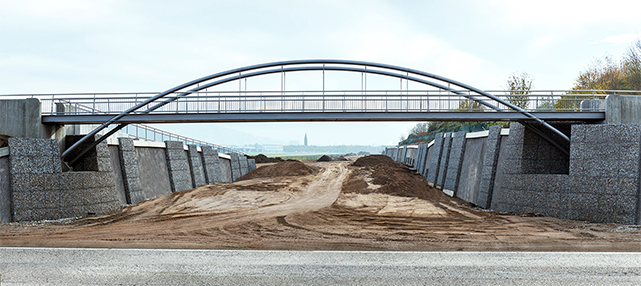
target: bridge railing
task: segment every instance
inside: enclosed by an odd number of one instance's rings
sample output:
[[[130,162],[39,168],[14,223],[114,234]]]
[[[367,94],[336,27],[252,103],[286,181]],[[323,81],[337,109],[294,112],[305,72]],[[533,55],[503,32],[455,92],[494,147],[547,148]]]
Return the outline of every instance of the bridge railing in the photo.
[[[305,90],[301,91],[204,91],[178,98],[179,93],[170,95],[165,99],[176,99],[152,112],[154,113],[237,113],[330,112],[450,112],[454,111],[465,112],[490,112],[494,111],[464,96],[440,90]],[[42,103],[42,115],[114,114],[119,113],[148,99],[158,93],[152,92],[139,92],[137,93],[91,93],[2,95],[0,98],[31,97],[39,98]],[[610,94],[640,94],[640,91],[560,90],[538,90],[528,91],[525,95],[502,90],[491,90],[486,91],[528,111],[551,112],[573,112],[586,111],[581,109],[581,101],[593,99],[603,99]],[[477,94],[476,98],[489,104],[497,106],[500,110],[509,112],[513,110],[490,99],[480,98]],[[56,103],[61,103],[89,107],[66,110],[56,110]],[[595,107],[589,111],[603,111],[603,108]],[[143,108],[133,113],[144,113],[147,108]]]
[[[110,114],[101,110],[92,105],[83,104],[84,100],[75,100],[81,98],[87,94],[68,94],[68,99],[61,99],[59,94],[43,96],[41,95],[0,95],[0,99],[36,98],[40,99],[42,108],[42,114]],[[193,144],[201,146],[211,146],[216,149],[221,153],[231,154],[232,153],[245,154],[232,148],[180,135],[147,125],[143,124],[128,124],[122,131],[135,139],[149,141],[163,142],[167,140],[181,141],[187,144]],[[130,93],[119,93],[118,96],[125,97]],[[115,94],[104,94],[111,96]]]

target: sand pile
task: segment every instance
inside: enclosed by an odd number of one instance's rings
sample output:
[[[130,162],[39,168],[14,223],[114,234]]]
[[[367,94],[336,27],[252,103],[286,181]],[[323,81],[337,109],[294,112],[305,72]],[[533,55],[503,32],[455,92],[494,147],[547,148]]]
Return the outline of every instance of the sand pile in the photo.
[[[430,200],[434,202],[449,198],[440,191],[429,186],[422,176],[399,163],[384,155],[370,155],[358,159],[351,165],[359,167],[366,167],[358,171],[353,172],[351,177],[344,183],[342,191],[346,193],[359,193],[363,194],[372,193],[378,193],[410,197],[416,197],[422,199]]]
[[[321,156],[317,161],[320,162],[327,162],[332,161],[334,160],[330,157],[326,155]]]
[[[279,163],[267,166],[262,166],[255,170],[238,179],[238,181],[259,178],[281,177],[284,176],[302,176],[309,175],[314,173],[314,169],[313,169],[301,162],[296,160],[287,160]]]

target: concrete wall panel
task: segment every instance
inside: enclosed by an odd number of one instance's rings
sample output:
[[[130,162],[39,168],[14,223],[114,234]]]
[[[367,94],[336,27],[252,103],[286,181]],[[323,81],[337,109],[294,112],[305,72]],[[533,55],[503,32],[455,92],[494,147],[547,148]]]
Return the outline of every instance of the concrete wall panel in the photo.
[[[430,162],[427,174],[427,181],[433,183],[437,182],[442,154],[443,153],[444,135],[443,133],[437,133],[435,137],[434,143],[431,148],[430,153]]]
[[[231,173],[232,177],[231,178],[232,182],[234,182],[239,178],[243,175],[242,174],[240,162],[240,156],[236,153],[232,153],[230,154],[231,158]]]
[[[221,160],[218,154],[218,150],[214,149],[210,146],[201,146],[202,152],[202,157],[205,175],[207,183],[216,183],[225,182],[222,171],[221,167]]]
[[[496,179],[496,172],[499,158],[501,142],[501,127],[497,126],[492,126],[489,131],[486,140],[485,148],[482,160],[482,168],[480,171],[480,176],[481,180],[478,189],[478,194],[475,198],[476,204],[484,208],[489,208],[491,203],[493,193]]]
[[[451,145],[452,141],[451,133],[445,133],[445,137],[443,139],[443,144],[440,162],[439,164],[438,175],[436,179],[435,184],[439,186],[443,186],[446,178],[448,166],[448,162],[451,149]]]
[[[223,182],[227,183],[232,182],[232,175],[231,160],[229,159],[224,158],[220,158],[221,164],[220,164],[222,175]]]
[[[152,148],[136,147],[136,155],[138,160],[140,179],[145,198],[148,199],[154,198],[172,192],[171,182],[170,182],[165,149],[161,148]]]
[[[121,165],[120,167],[119,149],[118,146],[108,146],[110,154],[110,157],[112,165],[112,170],[114,175],[114,179],[116,191],[119,199],[122,205],[128,204],[127,203],[126,195],[122,175]]]
[[[9,163],[9,156],[0,157],[0,223],[7,223],[11,222],[12,213],[11,206],[11,191],[10,186]]]
[[[128,204],[136,204],[146,199],[142,187],[139,171],[139,163],[134,145],[133,139],[129,138],[118,138],[119,144],[119,156],[120,166],[126,198]]]
[[[455,194],[458,188],[460,171],[462,163],[464,156],[466,144],[466,131],[461,131],[452,134],[451,145],[449,157],[448,162],[447,173],[444,180],[444,188],[454,191]]]
[[[483,164],[483,157],[486,138],[475,138],[473,139],[467,139],[464,156],[462,163],[459,179],[459,184],[456,192],[456,196],[464,200],[477,205],[477,194],[481,178],[481,172]]]
[[[193,183],[194,187],[201,186],[207,184],[205,175],[201,153],[198,152],[196,145],[191,145],[191,143],[188,147],[188,159]]]
[[[240,167],[241,173],[241,177],[248,173],[249,171],[249,169],[248,160],[246,156],[240,155],[239,158]]]
[[[166,155],[169,177],[173,193],[176,192],[193,189],[193,185],[186,151],[184,149],[182,141],[165,141],[166,147],[165,151]]]

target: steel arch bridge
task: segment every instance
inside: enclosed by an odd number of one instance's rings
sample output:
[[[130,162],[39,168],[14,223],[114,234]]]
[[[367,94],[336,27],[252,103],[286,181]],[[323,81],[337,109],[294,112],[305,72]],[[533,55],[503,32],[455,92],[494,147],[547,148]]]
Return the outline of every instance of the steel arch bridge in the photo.
[[[115,94],[110,97],[81,98],[72,96],[51,98],[51,113],[43,113],[42,122],[46,124],[67,124],[100,123],[102,124],[62,153],[63,159],[89,138],[113,124],[119,124],[101,138],[106,138],[131,123],[208,122],[249,122],[308,121],[341,121],[458,120],[462,121],[491,120],[520,121],[564,151],[569,137],[543,120],[599,121],[604,119],[603,112],[577,112],[577,102],[570,102],[567,109],[559,110],[553,106],[564,98],[548,94],[535,98],[526,94],[494,95],[463,83],[430,73],[403,67],[371,62],[340,60],[293,60],[254,65],[221,72],[190,81],[149,97],[129,94]],[[290,73],[311,71],[322,73],[322,90],[287,91],[285,87],[286,75]],[[325,77],[327,72],[348,72],[361,74],[361,90],[325,90]],[[279,73],[281,90],[261,91],[248,91],[246,87],[247,79]],[[367,75],[372,75],[398,79],[401,87],[397,90],[367,90]],[[210,91],[215,88],[238,80],[238,90],[226,91]],[[97,140],[69,161],[70,165],[102,140]],[[77,107],[70,113],[53,109],[54,105],[69,105]],[[556,137],[552,138],[529,123],[535,123]],[[409,82],[420,84],[424,89],[409,89]],[[244,79],[245,91],[241,88]]]

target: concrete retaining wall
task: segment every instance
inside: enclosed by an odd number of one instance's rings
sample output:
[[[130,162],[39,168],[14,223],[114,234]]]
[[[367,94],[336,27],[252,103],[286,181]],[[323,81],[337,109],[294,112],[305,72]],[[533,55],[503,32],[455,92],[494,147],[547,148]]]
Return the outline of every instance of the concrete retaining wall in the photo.
[[[8,147],[0,148],[0,215],[0,222],[43,220],[111,213],[120,209],[123,205],[132,204],[172,192],[172,187],[192,189],[193,169],[201,169],[203,184],[205,179],[205,169],[211,167],[198,146],[188,147],[189,153],[182,142],[149,143],[136,141],[126,138],[120,138],[117,144],[109,146],[104,142],[91,151],[88,159],[82,160],[77,166],[96,170],[84,171],[62,172],[57,140],[43,139],[8,138]],[[218,171],[219,181],[232,182],[229,155],[219,155],[215,152]],[[255,162],[248,161],[245,156],[236,156],[240,167],[240,161],[246,161],[246,169],[255,168]],[[247,172],[238,172],[240,177]]]
[[[420,145],[416,156],[417,170],[425,172],[428,181],[449,191],[458,197],[481,207],[503,212],[518,213],[535,213],[554,217],[605,223],[641,224],[641,125],[557,125],[561,131],[571,136],[570,156],[565,155],[519,123],[512,123],[508,136],[506,131],[494,125],[489,131],[467,134],[464,141],[459,135],[438,134],[431,147],[427,144]],[[447,144],[448,138],[452,138],[451,144]]]
[[[107,145],[103,143],[96,146],[96,161],[97,171],[67,172],[63,173],[61,167],[61,160],[59,155],[58,144],[56,140],[43,139],[9,138],[9,158],[12,198],[12,220],[17,221],[27,221],[53,219],[110,213],[120,209],[123,203],[119,199],[116,189],[111,164],[102,164],[109,161],[110,156]]]
[[[533,174],[523,172],[524,153],[520,149],[527,134],[521,124],[513,124],[508,143],[505,166],[502,171],[504,178],[501,186],[495,193],[495,197],[492,201],[492,208],[504,212],[527,213],[537,213],[555,217],[605,223],[641,224],[641,214],[639,198],[641,197],[639,179],[641,163],[641,125],[572,125],[572,136],[569,174]]]

